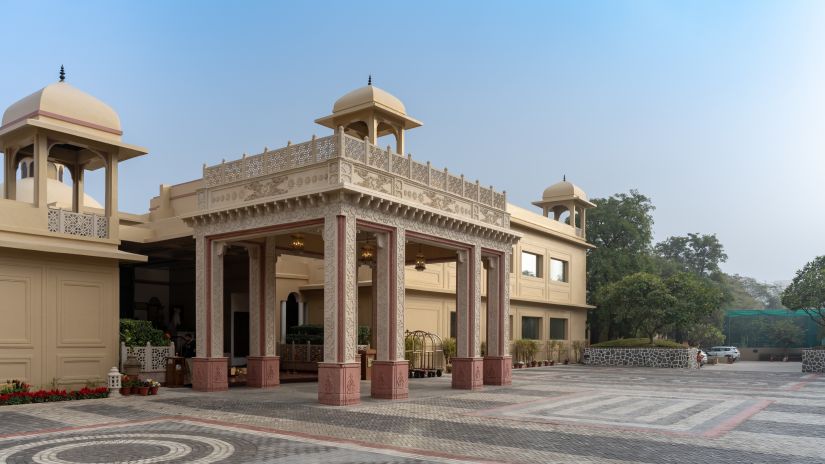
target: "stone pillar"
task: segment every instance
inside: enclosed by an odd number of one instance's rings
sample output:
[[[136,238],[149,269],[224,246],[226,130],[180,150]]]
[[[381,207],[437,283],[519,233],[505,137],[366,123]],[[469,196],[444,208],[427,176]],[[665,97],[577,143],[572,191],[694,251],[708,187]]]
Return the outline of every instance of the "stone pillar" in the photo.
[[[275,355],[275,291],[276,283],[275,270],[277,257],[275,249],[275,237],[267,237],[264,247],[249,247],[250,255],[249,288],[250,300],[250,354],[247,358],[247,386],[257,388],[270,387],[279,385],[279,357]]]
[[[356,361],[357,288],[356,224],[354,216],[330,215],[325,218],[324,227],[324,257],[325,271],[324,294],[324,362],[319,364],[318,377],[318,394],[320,403],[330,405],[347,405],[360,403],[360,363]]]
[[[72,169],[73,185],[73,211],[78,212],[82,212],[84,204],[84,186],[85,170],[83,166],[79,164],[75,164]]]
[[[33,166],[35,166],[33,201],[34,205],[39,208],[47,208],[48,154],[48,141],[46,135],[42,134],[35,135]]]
[[[200,391],[222,391],[228,389],[228,358],[223,356],[223,261],[225,246],[224,242],[213,242],[207,238],[198,240],[204,242],[203,249],[203,254],[205,261],[202,272],[199,265],[196,275],[198,288],[203,290],[198,296],[198,317],[203,316],[203,324],[199,320],[197,325],[198,329],[196,347],[198,356],[193,359],[193,368],[192,379],[193,389]]]
[[[457,283],[456,287],[457,335],[457,356],[452,361],[452,389],[481,389],[483,382],[483,360],[480,356],[480,329],[480,282],[476,275],[480,272],[481,262],[480,248],[472,245],[469,249],[459,251],[456,269]]]
[[[17,154],[16,150],[8,147],[4,149],[5,160],[4,158],[4,175],[5,179],[4,186],[5,193],[4,194],[4,199],[16,200],[16,176],[17,164],[15,161]]]
[[[507,276],[505,254],[488,255],[486,259],[487,267],[487,352],[484,358],[484,365],[483,384],[488,385],[511,385],[511,377],[512,361],[506,350],[508,335],[505,322],[509,315],[505,315],[505,306],[510,307],[504,301],[504,286],[509,283],[505,280]]]
[[[385,233],[377,234],[378,244],[376,252],[377,297],[378,309],[376,328],[377,333],[376,360],[373,364],[371,383],[371,394],[372,398],[391,399],[408,399],[408,361],[404,359],[404,307],[405,239],[403,230],[397,229]]]
[[[105,213],[108,219],[108,239],[117,240],[119,235],[118,188],[118,153],[109,153],[107,157],[106,178],[105,184],[106,186]]]

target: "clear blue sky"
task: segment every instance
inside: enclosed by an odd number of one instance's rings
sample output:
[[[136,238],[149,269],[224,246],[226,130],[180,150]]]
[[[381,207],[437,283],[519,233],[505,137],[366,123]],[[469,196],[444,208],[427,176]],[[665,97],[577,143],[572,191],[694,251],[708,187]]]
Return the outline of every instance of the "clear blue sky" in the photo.
[[[825,1],[707,1],[657,2],[640,0],[593,2],[318,2],[2,2],[3,65],[0,69],[0,108],[56,80],[59,64],[66,64],[69,82],[111,104],[121,116],[127,142],[149,147],[151,155],[124,163],[120,171],[122,210],[145,212],[160,183],[177,183],[200,177],[202,162],[212,163],[329,132],[311,121],[329,112],[335,99],[373,76],[375,84],[403,99],[410,114],[426,124],[408,134],[407,148],[414,156],[508,191],[510,201],[525,206],[564,174],[596,198],[635,188],[654,199],[656,239],[692,232],[717,233],[731,257],[722,269],[766,280],[790,279],[796,269],[825,250],[825,195]]]

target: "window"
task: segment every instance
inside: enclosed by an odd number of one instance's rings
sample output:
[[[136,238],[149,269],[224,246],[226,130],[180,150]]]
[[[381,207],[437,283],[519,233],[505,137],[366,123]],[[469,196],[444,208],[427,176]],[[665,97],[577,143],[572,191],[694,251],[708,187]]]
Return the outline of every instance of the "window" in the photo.
[[[510,314],[508,322],[509,324],[509,333],[508,331],[509,338],[512,342],[513,338],[513,316],[511,315]]]
[[[567,319],[555,318],[550,318],[550,323],[549,327],[550,331],[550,336],[548,337],[552,340],[567,340]]]
[[[540,326],[541,318],[537,317],[528,317],[524,316],[526,317],[522,317],[522,339],[527,339],[540,340]]]
[[[450,337],[453,338],[457,338],[457,314],[454,310],[450,314]]]
[[[521,255],[521,269],[522,275],[534,277],[542,277],[541,271],[542,265],[542,257],[536,254],[523,251]]]
[[[559,282],[568,282],[568,263],[569,262],[551,258],[550,262],[550,266],[551,280]]]

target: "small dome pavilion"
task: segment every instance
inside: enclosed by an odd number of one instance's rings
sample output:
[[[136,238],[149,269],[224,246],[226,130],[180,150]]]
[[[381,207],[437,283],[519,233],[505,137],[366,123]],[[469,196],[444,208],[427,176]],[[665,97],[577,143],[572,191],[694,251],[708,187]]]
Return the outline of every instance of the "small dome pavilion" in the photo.
[[[421,122],[407,115],[405,106],[397,97],[373,85],[370,77],[368,85],[349,92],[334,102],[332,114],[316,120],[315,122],[333,130],[342,127],[347,134],[362,139],[366,138],[373,146],[378,144],[378,138],[388,135],[394,135],[396,142],[396,153],[404,155],[404,131],[422,126]]]
[[[586,210],[596,206],[588,200],[585,190],[566,180],[566,175],[562,181],[554,184],[545,189],[541,200],[532,203],[541,208],[545,217],[575,227],[577,236],[585,237],[586,217]]]

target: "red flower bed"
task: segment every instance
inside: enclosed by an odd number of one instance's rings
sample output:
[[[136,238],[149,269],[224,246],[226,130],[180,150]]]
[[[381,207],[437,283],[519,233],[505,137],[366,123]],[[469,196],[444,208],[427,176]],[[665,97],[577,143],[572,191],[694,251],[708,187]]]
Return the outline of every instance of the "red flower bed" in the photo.
[[[89,388],[85,387],[77,391],[55,390],[40,390],[35,392],[23,391],[18,391],[0,394],[0,405],[9,405],[50,402],[100,398],[105,398],[109,396],[109,391],[107,387]]]

